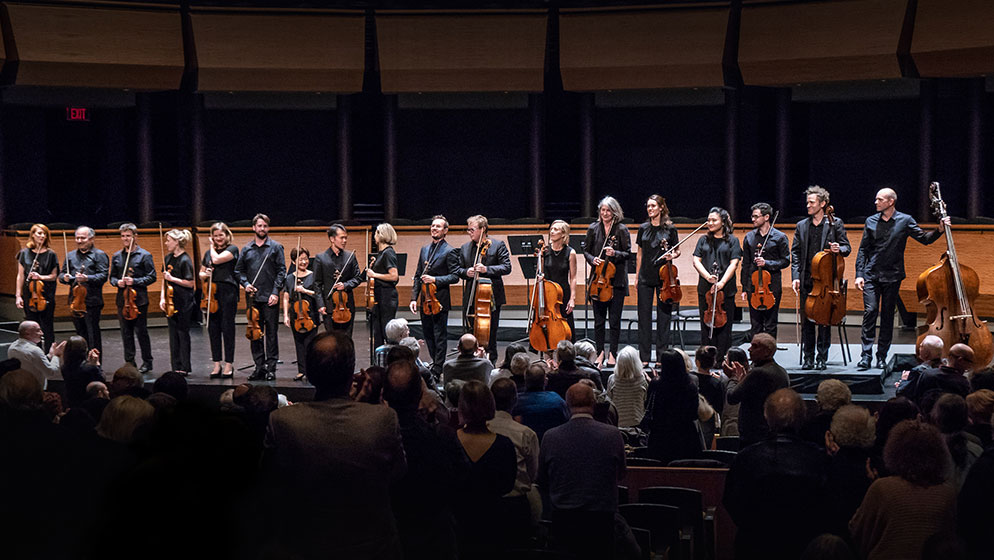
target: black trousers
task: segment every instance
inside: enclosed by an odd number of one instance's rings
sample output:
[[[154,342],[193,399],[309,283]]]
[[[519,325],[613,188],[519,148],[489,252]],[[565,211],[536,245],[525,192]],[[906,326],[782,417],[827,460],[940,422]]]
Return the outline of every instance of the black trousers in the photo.
[[[731,335],[735,309],[735,293],[725,297],[722,306],[727,317],[726,324],[720,327],[714,326],[713,333],[709,322],[704,322],[704,315],[707,308],[706,294],[699,294],[699,309],[701,317],[701,345],[714,345],[717,350],[717,359],[719,364],[723,359],[725,354],[731,345]]]
[[[278,333],[279,323],[279,312],[278,305],[270,306],[265,302],[251,302],[259,312],[260,324],[265,335],[258,340],[251,341],[250,347],[256,371],[266,371],[275,374],[279,357]]]
[[[24,310],[25,320],[36,321],[41,327],[43,332],[44,338],[42,346],[46,354],[55,340],[54,325],[54,320],[55,302],[47,300],[47,304],[45,310],[41,312],[37,312],[31,311],[28,307],[27,302],[25,299]]]
[[[222,361],[222,347],[223,349],[223,361],[229,363],[234,362],[235,336],[235,318],[237,311],[238,294],[237,287],[229,284],[218,283],[216,297],[218,301],[218,312],[210,314],[208,329],[212,357],[212,361],[218,362]]]
[[[393,291],[392,295],[382,299],[378,299],[369,316],[374,340],[374,349],[384,344],[385,336],[385,327],[388,322],[395,318],[398,307],[398,297],[396,291]]]
[[[87,306],[85,315],[80,318],[73,317],[72,320],[76,334],[86,339],[90,349],[97,349],[103,359],[101,332],[100,329],[100,316],[103,308],[103,304],[96,306]]]
[[[351,338],[353,335],[353,330],[355,319],[356,311],[354,308],[350,308],[351,316],[347,323],[339,324],[334,322],[332,318],[333,316],[332,312],[334,308],[334,304],[330,302],[330,297],[327,312],[323,319],[324,327],[326,332],[330,332],[333,330],[343,330]]]
[[[627,290],[615,287],[612,299],[608,302],[602,302],[595,298],[591,299],[595,322],[594,328],[595,332],[595,348],[598,354],[604,351],[605,343],[605,321],[609,321],[610,335],[610,352],[617,357],[621,327],[621,317]]]
[[[188,305],[177,309],[176,313],[167,319],[169,338],[171,370],[176,371],[191,372],[190,327],[192,320],[193,307]]]
[[[487,354],[491,362],[496,362],[498,357],[497,346],[497,335],[499,327],[501,306],[494,306],[491,311],[491,317],[489,337],[486,347]]]
[[[877,317],[880,316],[880,332],[876,356],[882,360],[886,360],[893,336],[894,318],[899,290],[900,282],[882,282],[866,280],[864,285],[863,294],[864,311],[861,332],[861,357],[870,359],[874,341]]]
[[[657,355],[662,350],[669,347],[669,338],[671,318],[673,305],[661,302],[658,296],[661,286],[650,286],[639,284],[637,288],[638,328],[639,352],[642,363],[651,361],[652,339],[653,328],[652,319],[652,312],[654,303],[657,311],[655,340]]]
[[[420,316],[422,324],[423,336],[429,353],[432,359],[431,369],[437,376],[441,374],[447,351],[447,325],[449,310],[445,309],[434,315],[426,315],[422,313]]]
[[[802,355],[806,361],[814,358],[817,349],[817,359],[823,361],[827,361],[828,352],[831,345],[831,326],[819,325],[807,319],[805,311],[805,303],[811,288],[801,289],[800,309],[801,317],[801,343]]]
[[[118,309],[118,317],[121,333],[123,345],[125,362],[136,364],[135,336],[137,336],[143,362],[151,362],[153,358],[151,350],[151,346],[147,326],[147,320],[149,303],[138,307],[139,313],[137,318],[133,320],[127,320],[123,317],[121,308]]]
[[[752,335],[763,333],[767,333],[776,338],[778,330],[778,317],[782,295],[782,290],[773,290],[772,292],[776,302],[772,308],[761,310],[755,309],[749,306],[749,310]]]
[[[306,350],[311,341],[318,335],[319,331],[317,327],[317,323],[315,320],[315,327],[308,332],[304,333],[300,333],[291,328],[294,342],[298,373],[306,374]]]

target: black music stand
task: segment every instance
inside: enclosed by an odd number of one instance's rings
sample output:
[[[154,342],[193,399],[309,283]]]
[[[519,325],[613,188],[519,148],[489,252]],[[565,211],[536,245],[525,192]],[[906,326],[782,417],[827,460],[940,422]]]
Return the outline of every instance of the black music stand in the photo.
[[[586,234],[570,234],[568,244],[577,254],[577,258],[583,262],[584,270],[584,283],[585,297],[583,298],[584,310],[584,338],[589,338],[588,327],[589,294],[588,289],[588,282],[589,278],[588,265],[584,254]]]
[[[535,279],[537,276],[538,257],[534,256],[519,256],[518,259],[519,266],[526,281],[526,294],[529,309],[531,305],[531,295],[530,280]]]
[[[508,247],[511,255],[533,255],[538,247],[538,241],[544,238],[542,235],[508,235]]]

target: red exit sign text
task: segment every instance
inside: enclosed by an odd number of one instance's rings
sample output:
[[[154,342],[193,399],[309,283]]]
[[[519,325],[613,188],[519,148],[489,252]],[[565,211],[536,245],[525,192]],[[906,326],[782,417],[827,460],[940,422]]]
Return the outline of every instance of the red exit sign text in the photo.
[[[66,107],[66,119],[69,121],[90,121],[88,108],[79,107]]]

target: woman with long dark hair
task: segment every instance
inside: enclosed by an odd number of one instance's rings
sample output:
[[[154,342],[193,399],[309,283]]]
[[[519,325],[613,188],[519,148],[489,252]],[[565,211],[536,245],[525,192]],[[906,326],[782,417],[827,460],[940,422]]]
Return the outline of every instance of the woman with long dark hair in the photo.
[[[679,242],[677,232],[669,218],[669,210],[663,197],[653,193],[646,202],[647,220],[640,226],[636,237],[637,253],[638,336],[640,357],[643,365],[647,365],[651,358],[653,338],[652,309],[656,307],[655,343],[657,353],[668,346],[670,326],[673,304],[664,302],[658,297],[662,288],[660,277],[660,269],[669,261],[675,260],[680,254],[679,247],[667,255],[668,250]],[[659,259],[665,254],[665,258]]]
[[[702,345],[714,345],[718,350],[718,357],[722,358],[731,345],[731,325],[735,307],[736,281],[735,276],[737,267],[742,255],[739,240],[732,234],[733,226],[729,213],[724,208],[712,207],[707,218],[707,234],[699,239],[693,255],[694,266],[700,277],[698,283],[699,308],[701,313]],[[723,300],[714,303],[723,309],[727,317],[727,322],[722,326],[714,326],[705,320],[705,311],[708,307],[706,297],[709,292],[713,292],[715,287],[724,294]]]
[[[658,377],[649,383],[645,417],[642,424],[649,432],[648,445],[648,455],[667,463],[673,460],[693,458],[697,457],[702,449],[702,441],[697,427],[698,413],[698,390],[691,376],[687,371],[683,357],[676,350],[668,349],[659,353],[660,368]]]

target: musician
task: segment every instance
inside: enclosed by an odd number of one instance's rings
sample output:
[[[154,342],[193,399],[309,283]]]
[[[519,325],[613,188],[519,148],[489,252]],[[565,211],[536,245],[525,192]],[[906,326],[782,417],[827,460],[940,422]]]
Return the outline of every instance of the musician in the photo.
[[[331,247],[314,258],[314,271],[317,283],[321,290],[325,305],[319,311],[323,317],[326,332],[333,330],[345,330],[349,337],[352,336],[355,314],[355,304],[353,291],[363,280],[356,254],[345,249],[348,239],[348,233],[342,224],[331,224],[327,231]],[[332,300],[334,291],[344,292],[347,299],[346,304],[351,316],[347,322],[339,324],[333,321],[333,314],[325,307],[335,305]]]
[[[699,275],[698,285],[699,307],[702,325],[702,346],[712,345],[717,348],[717,359],[721,360],[731,345],[731,334],[735,304],[734,300],[736,289],[735,271],[742,257],[739,241],[733,234],[733,224],[729,214],[725,209],[718,207],[711,207],[707,219],[707,234],[699,238],[693,256],[694,266]],[[711,323],[704,320],[705,312],[708,308],[706,296],[709,292],[714,293],[715,285],[724,295],[723,301],[714,302],[716,307],[720,304],[728,319],[724,326],[711,328]]]
[[[614,365],[619,345],[623,304],[628,292],[628,277],[626,263],[631,251],[631,239],[628,229],[622,223],[624,216],[621,206],[615,198],[607,196],[598,203],[599,220],[591,224],[587,230],[584,245],[584,256],[590,266],[595,268],[606,260],[615,264],[616,272],[611,282],[613,289],[613,298],[607,302],[602,302],[595,298],[591,298],[595,321],[595,346],[598,353],[596,361],[598,365],[606,363],[610,366]],[[605,322],[609,318],[610,326],[610,351],[605,356]],[[613,238],[613,243],[607,242]]]
[[[239,298],[239,285],[235,270],[240,250],[232,244],[232,233],[224,222],[215,222],[210,229],[210,246],[203,256],[199,275],[203,282],[213,282],[216,290],[212,295],[218,303],[217,312],[210,315],[208,327],[213,365],[210,378],[233,378],[233,366],[235,342],[235,319]]]
[[[59,270],[59,260],[57,255],[50,247],[50,229],[43,224],[35,224],[30,227],[29,238],[25,248],[20,251],[17,256],[18,269],[15,287],[15,303],[17,308],[24,310],[25,320],[34,321],[40,324],[43,332],[43,349],[47,353],[54,342],[54,319],[56,282]],[[34,310],[30,305],[30,294],[27,302],[23,296],[24,292],[30,292],[30,281],[41,281],[43,286],[42,293],[46,305],[43,311]]]
[[[897,211],[895,206],[897,195],[893,189],[885,188],[877,192],[874,202],[877,213],[866,219],[863,235],[857,254],[855,286],[863,292],[864,310],[861,333],[861,357],[857,365],[858,370],[866,370],[870,368],[877,316],[880,315],[880,337],[878,342],[876,368],[884,368],[892,338],[894,317],[899,288],[905,276],[904,255],[907,239],[911,238],[924,245],[931,244],[941,237],[943,229],[926,232],[920,228],[910,215]],[[944,223],[950,223],[947,217]]]
[[[76,333],[86,339],[89,347],[97,350],[102,356],[102,342],[100,328],[100,315],[104,305],[102,287],[108,278],[109,260],[105,252],[94,247],[95,231],[91,228],[81,225],[75,232],[75,241],[78,249],[68,252],[58,281],[70,285],[69,302],[72,303],[72,289],[78,285],[86,286],[85,314],[81,317],[72,316],[72,320]]]
[[[800,297],[800,308],[802,327],[801,345],[803,358],[802,369],[826,369],[827,356],[831,341],[831,333],[830,326],[818,325],[807,319],[805,312],[805,302],[813,287],[811,275],[811,263],[817,253],[825,250],[840,254],[844,257],[850,254],[851,249],[842,220],[836,217],[831,223],[826,223],[825,210],[830,200],[830,193],[825,189],[817,185],[809,187],[805,192],[807,212],[808,216],[797,224],[791,250],[791,266],[792,288]],[[817,362],[815,362],[815,353],[817,349]]]
[[[165,249],[163,278],[173,289],[172,302],[175,313],[167,318],[169,335],[171,369],[185,377],[191,372],[190,346],[190,327],[193,311],[196,305],[194,294],[194,269],[192,260],[185,249],[192,237],[189,230],[172,229],[166,233],[164,241]],[[165,288],[160,295],[160,307],[164,312],[167,308],[167,297]]]
[[[512,269],[509,251],[503,241],[491,238],[491,246],[475,265],[479,246],[487,238],[488,226],[488,219],[480,214],[468,218],[466,231],[471,240],[461,246],[459,256],[460,260],[457,272],[458,276],[471,283],[476,279],[488,279],[492,285],[492,301],[489,338],[486,347],[488,357],[492,363],[497,359],[497,335],[501,307],[506,301],[502,276],[509,274]],[[474,302],[470,300],[472,288],[466,288],[463,293],[463,303],[467,313],[473,309]]]
[[[571,330],[571,341],[575,339],[576,335],[573,312],[575,307],[577,263],[576,251],[568,245],[570,228],[569,224],[562,220],[556,220],[550,225],[549,234],[549,244],[545,251],[543,265],[546,280],[552,281],[559,285],[563,293],[562,302],[559,306],[559,312],[565,319]]]
[[[743,241],[743,257],[740,275],[742,287],[742,299],[749,307],[752,334],[768,333],[776,339],[778,326],[778,314],[782,297],[781,270],[790,266],[790,250],[787,236],[771,224],[772,207],[768,204],[761,202],[751,206],[751,218],[754,228],[745,235]],[[770,290],[775,300],[774,307],[766,309],[754,309],[749,302],[751,295],[756,289],[752,281],[752,273],[763,269],[771,274]]]
[[[135,335],[141,350],[142,365],[139,371],[144,374],[153,370],[150,338],[147,329],[147,314],[149,303],[147,287],[155,282],[157,277],[152,254],[139,246],[137,239],[137,226],[132,223],[124,223],[119,228],[122,249],[115,253],[111,259],[110,280],[111,285],[118,288],[116,303],[118,310],[118,317],[123,344],[125,361],[132,365],[136,365]],[[124,319],[123,312],[125,304],[125,291],[129,286],[135,290],[135,300],[139,313],[135,320]],[[128,269],[124,269],[126,262]]]
[[[278,313],[279,293],[285,279],[287,270],[283,246],[268,236],[270,225],[270,217],[260,213],[253,218],[253,226],[254,238],[243,247],[236,263],[235,270],[239,283],[245,288],[247,300],[246,304],[252,304],[259,312],[260,322],[263,332],[263,339],[250,341],[251,350],[256,369],[248,380],[275,380],[277,364],[279,359],[278,330]]]
[[[431,243],[421,248],[414,277],[410,306],[411,313],[420,313],[423,334],[427,349],[432,358],[431,371],[436,378],[441,375],[447,349],[447,324],[449,311],[451,307],[450,286],[458,281],[459,253],[445,239],[449,229],[449,223],[443,215],[435,215],[432,220],[430,228]],[[434,284],[436,288],[435,297],[441,305],[441,311],[433,315],[426,315],[419,307],[419,296],[423,284]]]
[[[673,304],[660,301],[659,294],[662,288],[660,277],[660,270],[667,261],[673,261],[681,255],[679,247],[668,253],[666,252],[679,242],[678,233],[669,217],[669,211],[664,198],[656,193],[647,199],[646,208],[648,219],[639,228],[636,238],[638,328],[639,352],[643,365],[647,365],[651,359],[653,326],[652,321],[652,311],[654,303],[657,311],[655,340],[657,354],[669,346],[669,333]]]
[[[294,381],[302,381],[306,374],[306,349],[311,342],[319,333],[317,326],[320,322],[320,314],[318,310],[325,306],[321,292],[316,283],[316,275],[308,269],[310,262],[310,252],[304,247],[291,249],[291,260],[294,264],[294,272],[286,276],[283,288],[282,300],[283,318],[284,325],[289,328],[293,334],[297,363],[298,374],[294,377]],[[294,323],[298,317],[293,304],[298,300],[307,301],[310,319],[314,322],[314,327],[305,332],[299,332],[294,327]]]
[[[364,273],[367,279],[372,278],[374,282],[374,288],[375,304],[370,315],[371,326],[374,339],[374,349],[384,344],[385,336],[385,327],[388,322],[395,317],[398,306],[398,295],[396,287],[399,279],[397,255],[393,247],[397,242],[397,233],[389,223],[380,223],[373,234],[378,254],[373,262]]]

